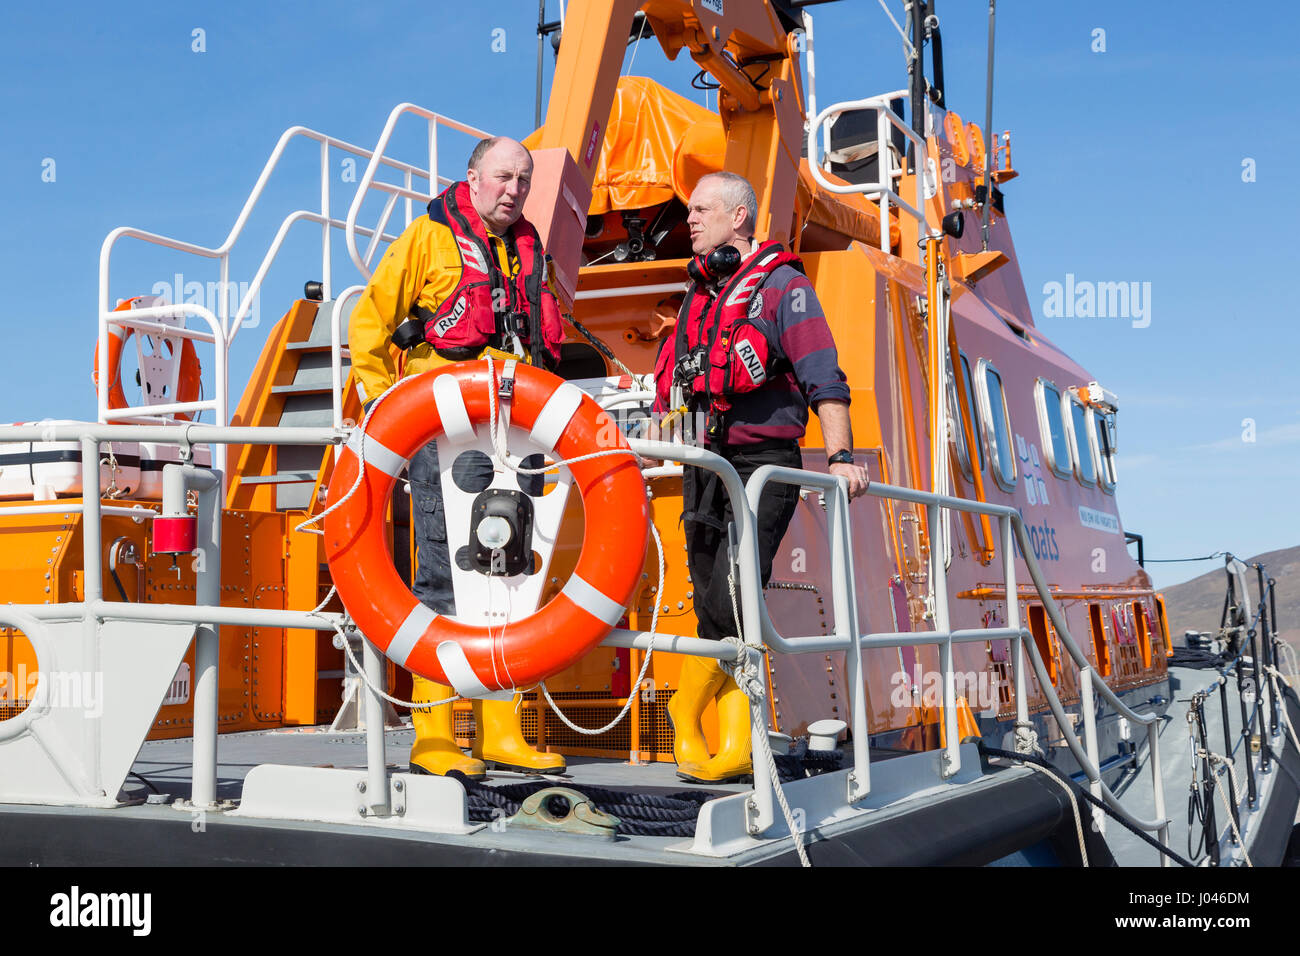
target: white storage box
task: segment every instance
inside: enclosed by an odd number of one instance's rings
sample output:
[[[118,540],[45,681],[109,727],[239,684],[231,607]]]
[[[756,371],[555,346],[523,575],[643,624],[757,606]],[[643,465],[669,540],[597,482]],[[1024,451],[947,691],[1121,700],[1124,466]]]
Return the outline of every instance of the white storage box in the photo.
[[[0,426],[0,499],[49,500],[58,497],[78,497],[82,495],[81,447],[77,441],[4,441],[4,432],[12,426]],[[101,496],[128,497],[135,495],[140,484],[140,451],[136,442],[113,442],[100,445],[99,489]],[[24,425],[89,424],[70,420],[47,420]]]
[[[153,500],[161,500],[163,493],[163,468],[165,464],[182,462],[181,450],[179,444],[170,444],[147,442],[140,442],[139,448],[140,483],[135,497]],[[198,467],[208,468],[211,464],[211,453],[209,445],[192,445],[191,463]]]

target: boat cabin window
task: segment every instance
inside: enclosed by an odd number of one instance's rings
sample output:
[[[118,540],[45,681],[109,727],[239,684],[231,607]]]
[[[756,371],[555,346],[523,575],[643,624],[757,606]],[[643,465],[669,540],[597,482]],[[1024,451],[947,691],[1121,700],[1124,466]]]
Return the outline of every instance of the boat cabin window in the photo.
[[[950,375],[947,392],[948,412],[948,437],[963,473],[969,479],[973,478],[969,451],[965,435],[965,417],[962,413],[957,391],[955,377]]]
[[[1015,485],[1017,473],[1003,386],[1000,375],[994,366],[985,359],[981,359],[977,366],[977,376],[981,413],[988,442],[992,464],[992,472],[999,485],[1006,491],[1011,491]]]
[[[1133,618],[1136,624],[1137,641],[1143,662],[1143,667],[1150,668],[1152,661],[1151,636],[1148,626],[1149,621],[1143,602],[1132,602]]]
[[[1165,649],[1166,657],[1173,657],[1173,646],[1169,635],[1167,613],[1163,596],[1158,594],[1155,597],[1159,635]]]
[[[1102,609],[1099,604],[1089,604],[1089,617],[1091,634],[1093,639],[1094,658],[1098,672],[1103,677],[1111,676],[1112,668],[1110,651],[1106,636],[1104,620]]]
[[[1058,682],[1058,658],[1055,647],[1054,631],[1051,627],[1046,610],[1042,605],[1030,605],[1027,610],[1030,629],[1035,641],[1040,659],[1048,673],[1051,684],[1055,686]]]
[[[949,358],[948,370],[949,440],[953,444],[960,467],[966,478],[973,480],[972,464],[970,450],[967,439],[967,428],[969,428],[978,445],[978,427],[969,415],[975,406],[968,400],[964,409],[959,398],[958,382]],[[964,390],[969,394],[969,376],[963,355],[962,375]]]
[[[1068,406],[1069,416],[1066,421],[1069,433],[1069,440],[1075,475],[1081,483],[1090,486],[1096,484],[1097,479],[1091,439],[1093,414],[1071,390],[1062,403]]]
[[[1043,378],[1038,378],[1036,384],[1036,401],[1042,441],[1049,466],[1059,477],[1070,478],[1072,471],[1072,465],[1068,440],[1065,428],[1060,391],[1053,383]]]
[[[971,424],[977,455],[978,470],[982,472],[984,468],[985,460],[982,431],[978,421],[978,406],[975,397],[974,383],[969,361],[964,352],[960,352],[959,357],[962,373],[966,402],[966,408],[972,417]]]
[[[1111,431],[1114,414],[1101,415],[1093,413],[1095,449],[1097,459],[1099,483],[1102,489],[1108,493],[1113,493],[1116,482],[1114,459],[1114,452],[1111,439]]]

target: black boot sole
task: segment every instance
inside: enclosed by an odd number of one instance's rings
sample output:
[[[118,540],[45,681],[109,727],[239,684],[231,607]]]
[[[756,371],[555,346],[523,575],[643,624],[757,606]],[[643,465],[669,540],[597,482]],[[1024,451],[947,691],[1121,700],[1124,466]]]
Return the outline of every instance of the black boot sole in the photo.
[[[490,770],[495,770],[519,773],[535,776],[565,775],[567,770],[567,764],[553,769],[545,769],[533,768],[492,761],[484,761]]]
[[[681,780],[695,784],[702,785],[743,784],[753,784],[753,773],[742,774],[711,780],[694,777],[678,770],[675,775]]]
[[[420,766],[413,764],[408,764],[408,773],[415,775],[440,776],[451,776],[445,775],[434,774]],[[486,779],[486,773],[474,775],[465,774],[463,771],[453,771],[453,773],[473,781],[480,781]]]

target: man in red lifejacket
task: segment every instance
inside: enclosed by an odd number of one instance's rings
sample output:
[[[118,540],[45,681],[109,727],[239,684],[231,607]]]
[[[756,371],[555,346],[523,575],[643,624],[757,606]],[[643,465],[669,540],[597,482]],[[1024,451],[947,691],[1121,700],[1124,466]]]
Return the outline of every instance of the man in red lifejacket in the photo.
[[[563,333],[558,305],[547,287],[545,255],[535,229],[521,216],[533,169],[532,155],[520,143],[501,136],[480,141],[470,157],[465,181],[453,184],[429,203],[428,215],[419,217],[390,245],[353,310],[349,325],[349,345],[360,398],[367,406],[399,378],[394,332],[412,318],[416,343],[406,350],[401,376],[414,375],[456,361],[477,358],[489,349],[550,368],[557,364]],[[515,701],[473,701],[477,733],[470,757],[455,745],[450,704],[411,712],[417,736],[409,759],[413,768],[437,775],[456,770],[470,777],[484,776],[487,763],[514,770],[543,773],[564,771],[563,756],[536,752],[523,738]],[[439,613],[456,614],[436,443],[430,443],[413,457],[408,468],[418,561],[412,589],[421,602]],[[424,703],[448,700],[452,690],[415,675],[413,700]]]
[[[696,438],[729,461],[744,482],[763,464],[803,468],[798,440],[803,436],[810,406],[818,413],[831,474],[846,478],[851,497],[865,492],[869,476],[854,460],[849,411],[850,393],[825,316],[799,259],[776,242],[754,241],[757,201],[750,183],[736,174],[721,172],[703,176],[690,197],[688,219],[694,256],[687,268],[693,281],[680,310],[675,334],[661,352],[656,367],[659,411],[685,406],[691,418],[704,424]],[[679,777],[696,782],[717,783],[752,774],[748,699],[714,659],[684,656],[679,687],[670,702]],[[686,466],[682,481],[687,553],[700,638],[717,639],[736,635],[737,625],[728,583],[730,572],[727,531],[733,515],[724,487],[712,472]],[[762,584],[768,583],[776,551],[799,503],[797,486],[770,483],[761,498],[756,518]],[[707,704],[716,698],[720,743],[717,755],[709,755],[699,720]]]

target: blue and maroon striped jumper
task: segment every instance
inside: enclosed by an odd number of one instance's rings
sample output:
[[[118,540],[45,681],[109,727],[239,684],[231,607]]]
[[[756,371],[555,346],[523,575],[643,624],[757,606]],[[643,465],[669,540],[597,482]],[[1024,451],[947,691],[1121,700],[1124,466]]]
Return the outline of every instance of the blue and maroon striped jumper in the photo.
[[[809,407],[823,400],[850,401],[850,392],[845,374],[839,366],[836,348],[822,308],[807,277],[792,265],[782,265],[773,271],[754,295],[763,297],[762,316],[778,330],[780,354],[788,361],[779,366],[784,370],[771,375],[766,383],[756,390],[731,396],[732,408],[727,415],[726,445],[745,445],[781,439],[800,439],[805,432]]]

